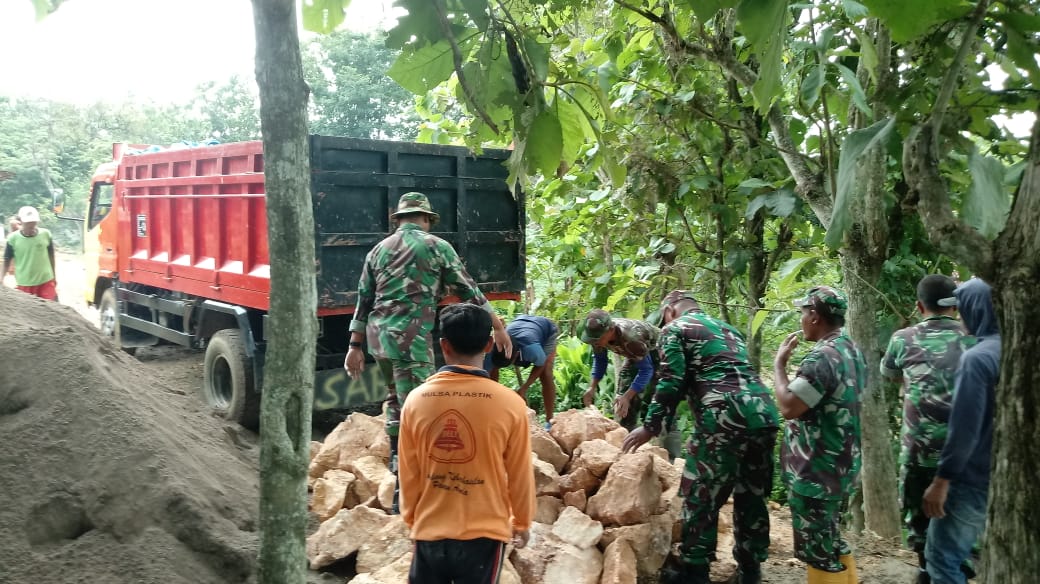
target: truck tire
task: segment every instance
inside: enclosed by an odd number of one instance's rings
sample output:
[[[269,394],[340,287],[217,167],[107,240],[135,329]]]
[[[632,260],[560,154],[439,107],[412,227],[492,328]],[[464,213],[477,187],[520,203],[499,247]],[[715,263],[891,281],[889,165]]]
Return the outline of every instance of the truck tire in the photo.
[[[103,293],[98,307],[99,313],[99,328],[102,335],[110,339],[125,352],[130,355],[136,354],[136,347],[122,347],[121,342],[118,315],[118,305],[116,299],[114,288],[107,288]]]
[[[229,421],[236,422],[249,429],[255,430],[259,427],[260,395],[255,389],[252,363],[246,352],[240,331],[235,329],[224,329],[215,333],[207,344],[204,363],[203,397],[214,413]]]

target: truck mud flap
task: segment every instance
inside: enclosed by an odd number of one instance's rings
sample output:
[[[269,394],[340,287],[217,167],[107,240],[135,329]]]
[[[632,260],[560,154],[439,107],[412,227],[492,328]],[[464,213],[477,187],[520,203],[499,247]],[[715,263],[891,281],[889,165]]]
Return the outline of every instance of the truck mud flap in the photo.
[[[385,400],[387,392],[387,385],[376,363],[367,363],[361,377],[356,380],[351,380],[342,367],[332,369],[317,371],[315,375],[314,400],[313,410],[324,410],[357,408],[364,405],[377,403]]]

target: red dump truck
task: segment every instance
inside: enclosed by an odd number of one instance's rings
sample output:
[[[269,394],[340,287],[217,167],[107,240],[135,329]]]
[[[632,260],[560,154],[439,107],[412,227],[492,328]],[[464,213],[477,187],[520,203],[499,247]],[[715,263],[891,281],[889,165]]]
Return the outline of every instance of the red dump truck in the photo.
[[[206,349],[202,394],[215,412],[249,427],[257,424],[262,382],[270,285],[262,145],[261,141],[153,151],[118,144],[113,147],[113,161],[100,165],[93,178],[84,232],[87,301],[99,308],[101,330],[127,351],[161,342]],[[315,409],[337,409],[381,402],[386,392],[377,367],[366,367],[364,380],[350,381],[342,370],[361,267],[368,250],[392,230],[389,215],[401,194],[417,190],[426,193],[441,217],[434,233],[452,243],[488,298],[517,300],[524,287],[524,209],[522,195],[511,193],[506,184],[508,151],[487,150],[476,156],[465,148],[319,136],[311,136],[311,199],[314,207],[319,331],[317,346]]]

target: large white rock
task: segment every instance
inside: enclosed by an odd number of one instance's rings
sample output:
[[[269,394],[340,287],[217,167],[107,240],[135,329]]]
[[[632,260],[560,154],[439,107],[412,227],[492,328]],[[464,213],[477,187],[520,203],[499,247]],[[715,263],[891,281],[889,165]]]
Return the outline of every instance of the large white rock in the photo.
[[[561,495],[560,484],[560,477],[556,471],[552,464],[541,460],[532,453],[532,460],[535,482],[535,489],[536,495],[550,495],[558,497]]]
[[[572,472],[583,467],[601,479],[605,477],[610,467],[620,456],[622,450],[602,439],[594,439],[581,444],[574,450],[568,472]]]
[[[567,454],[572,453],[581,443],[596,439],[603,439],[611,431],[620,427],[617,423],[606,418],[595,409],[586,409],[578,410],[572,409],[555,415],[550,433]]]
[[[349,581],[352,584],[407,584],[413,553],[409,550],[407,553],[396,560],[392,563],[384,566],[373,572],[364,573],[360,573]]]
[[[307,539],[307,554],[311,569],[320,569],[356,552],[391,520],[391,516],[371,507],[359,506],[352,509],[343,509],[330,519],[322,523],[317,531]]]
[[[377,456],[385,462],[389,460],[389,440],[385,433],[383,421],[378,418],[355,412],[337,426],[326,438],[320,449],[311,461],[309,475],[314,478],[322,477],[326,470],[335,468],[349,471],[352,462],[364,456]]]
[[[400,515],[392,515],[387,523],[360,546],[357,557],[356,568],[358,573],[377,571],[385,566],[395,563],[398,559],[412,551],[412,543],[409,538],[410,532]]]
[[[322,522],[334,516],[341,509],[357,505],[357,498],[353,491],[352,486],[356,479],[355,475],[347,471],[336,469],[327,470],[323,477],[315,481],[310,503],[311,509]]]
[[[563,450],[553,437],[540,425],[535,424],[530,426],[530,435],[532,451],[537,455],[539,459],[552,464],[555,469],[558,473],[563,471],[569,460],[569,456]]]
[[[592,519],[574,507],[566,507],[553,525],[552,533],[565,542],[580,548],[586,548],[596,545],[605,530],[600,522]]]
[[[604,553],[604,561],[603,570],[600,580],[600,584],[636,584],[638,579],[637,560],[636,555],[628,541],[624,539],[619,539],[608,545]]]
[[[672,540],[671,522],[662,516],[655,516],[647,523],[606,529],[600,541],[602,547],[607,548],[616,541],[621,540],[627,541],[632,548],[637,559],[637,565],[639,576],[645,578],[656,577],[671,550]]]
[[[381,485],[388,477],[393,477],[384,460],[376,456],[363,456],[350,463],[348,470],[354,474],[357,478],[354,489],[359,499],[364,501],[374,496],[378,497]]]
[[[630,525],[647,521],[649,517],[657,512],[661,497],[660,483],[654,472],[653,455],[648,453],[623,454],[611,467],[606,478],[597,493],[588,500],[586,512],[589,516],[600,521],[606,525]]]
[[[559,481],[560,493],[565,494],[578,491],[583,491],[587,493],[595,493],[599,486],[602,479],[586,468],[582,467],[574,470],[568,474],[561,476]]]
[[[564,506],[564,502],[558,498],[550,495],[545,495],[536,497],[536,509],[533,521],[542,524],[552,525],[558,518]]]
[[[627,429],[619,426],[619,427],[607,433],[604,439],[610,444],[620,449],[622,447],[624,439],[628,436],[629,433]]]
[[[552,534],[548,526],[536,523],[532,525],[531,540],[525,548],[514,550],[510,558],[524,584],[597,584],[602,570],[602,553],[595,546],[583,549],[565,542]]]

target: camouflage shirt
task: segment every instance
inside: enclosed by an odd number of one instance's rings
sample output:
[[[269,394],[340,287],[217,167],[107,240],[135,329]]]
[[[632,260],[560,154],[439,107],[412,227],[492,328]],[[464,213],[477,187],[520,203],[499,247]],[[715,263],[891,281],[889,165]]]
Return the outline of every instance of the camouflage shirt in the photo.
[[[937,315],[927,318],[919,324],[897,331],[892,337],[881,363],[881,374],[893,378],[902,377],[905,390],[900,463],[935,469],[945,441],[954,388],[954,377],[960,356],[971,340],[958,320],[948,316]]]
[[[778,427],[776,405],[772,393],[762,382],[749,361],[744,337],[730,324],[696,310],[685,313],[663,328],[660,346],[661,353],[660,380],[643,425],[657,435],[665,424],[670,427],[680,400],[684,397],[688,400],[696,425],[694,432],[707,434],[752,431]]]
[[[368,350],[377,358],[433,363],[434,359],[430,333],[435,323],[437,304],[441,298],[452,292],[461,299],[491,310],[491,306],[467,272],[456,252],[447,241],[421,230],[416,224],[404,223],[394,233],[377,244],[367,255],[358,287],[358,300],[350,328],[352,332],[367,332]]]
[[[613,318],[612,322],[618,332],[617,337],[606,344],[605,348],[630,360],[636,361],[641,360],[653,350],[657,348],[661,333],[659,329],[644,321],[624,318]]]
[[[843,498],[851,494],[860,466],[860,393],[867,383],[867,372],[864,358],[859,349],[844,332],[840,331],[819,340],[803,360],[789,389],[810,407],[800,418],[789,420],[786,426],[782,452],[783,478],[791,490],[801,496],[824,499]]]

